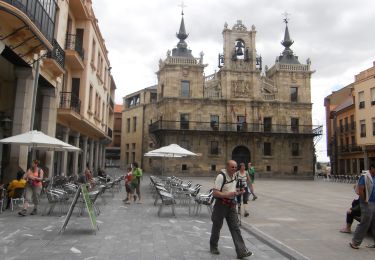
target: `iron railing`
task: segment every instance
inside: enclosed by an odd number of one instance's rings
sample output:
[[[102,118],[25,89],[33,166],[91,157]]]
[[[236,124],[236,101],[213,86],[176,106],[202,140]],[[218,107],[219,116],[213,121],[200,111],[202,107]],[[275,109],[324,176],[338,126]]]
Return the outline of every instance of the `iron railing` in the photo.
[[[72,50],[76,51],[78,53],[82,60],[84,59],[84,52],[82,40],[74,34],[67,34],[66,38],[66,42],[65,49]]]
[[[54,59],[61,67],[62,68],[64,68],[65,64],[65,53],[64,51],[55,39],[54,38],[52,42],[53,46],[53,50],[49,52],[47,56],[50,58]]]
[[[347,146],[343,145],[345,146],[339,146],[338,149],[339,152],[342,153],[359,152],[363,151],[362,150],[362,147],[357,145],[345,145]]]
[[[149,129],[150,133],[162,130],[201,131],[226,132],[236,132],[259,133],[266,133],[289,134],[299,134],[322,135],[322,126],[304,125],[288,125],[272,124],[250,123],[220,123],[212,124],[212,122],[184,121],[171,121],[159,120],[149,125]]]
[[[54,33],[55,21],[55,16],[57,8],[56,0],[45,1],[37,0],[3,0],[6,2],[17,8],[27,15],[34,23],[37,27],[48,40],[52,43]]]
[[[60,95],[60,108],[69,109],[73,110],[74,111],[79,114],[80,114],[80,112],[81,102],[79,98],[71,92],[61,92]]]

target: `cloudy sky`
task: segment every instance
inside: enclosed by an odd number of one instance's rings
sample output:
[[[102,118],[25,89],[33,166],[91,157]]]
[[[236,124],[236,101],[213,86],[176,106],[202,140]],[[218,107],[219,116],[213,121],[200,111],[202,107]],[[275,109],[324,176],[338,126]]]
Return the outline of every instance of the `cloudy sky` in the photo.
[[[307,58],[311,59],[314,72],[312,80],[313,124],[320,125],[325,123],[323,99],[333,91],[353,82],[354,75],[371,66],[375,58],[375,0],[369,0],[265,0],[261,1],[251,0],[184,0],[185,25],[189,36],[186,41],[194,56],[199,57],[199,52],[204,51],[204,62],[209,64],[205,72],[206,76],[217,70],[217,54],[223,52],[222,37],[223,26],[226,21],[230,28],[240,19],[249,28],[254,24],[257,30],[256,45],[257,51],[263,58],[263,65],[273,66],[276,57],[283,51],[282,41],[285,27],[282,13],[290,13],[289,30],[294,43],[291,48],[299,58],[300,62],[305,63]],[[174,48],[179,40],[174,36],[179,28],[181,17],[181,0],[126,0],[93,0],[93,7],[108,50],[114,78],[117,86],[116,103],[121,103],[123,96],[157,83],[156,73],[159,59],[165,59],[167,50]],[[327,162],[325,139],[325,134],[317,147],[318,160]]]

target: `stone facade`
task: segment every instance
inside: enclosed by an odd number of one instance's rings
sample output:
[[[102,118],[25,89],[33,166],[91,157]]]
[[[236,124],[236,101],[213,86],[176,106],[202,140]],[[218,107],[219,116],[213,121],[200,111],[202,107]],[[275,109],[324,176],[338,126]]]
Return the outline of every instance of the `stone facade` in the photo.
[[[157,93],[157,103],[151,105],[153,113],[144,113],[143,138],[154,145],[143,145],[136,157],[142,158],[143,153],[174,142],[200,155],[199,157],[168,159],[147,158],[142,161],[142,167],[147,171],[158,173],[163,167],[163,175],[211,175],[223,168],[227,160],[234,159],[238,162],[252,162],[260,176],[294,178],[311,178],[313,174],[314,149],[313,138],[320,134],[321,128],[313,129],[311,115],[311,76],[310,61],[305,65],[300,63],[289,47],[291,43],[287,26],[283,43],[285,49],[282,55],[277,58],[274,66],[262,72],[262,59],[256,54],[255,25],[249,30],[239,21],[230,29],[225,24],[223,32],[224,53],[219,55],[219,71],[209,76],[204,76],[203,52],[198,59],[191,55],[184,40],[187,38],[182,17],[180,30],[177,36],[180,40],[175,49],[167,52],[167,57],[159,62]],[[133,111],[124,110],[123,120],[132,116]],[[132,140],[132,136],[124,134],[124,140]],[[143,104],[146,111],[149,104]],[[137,141],[143,142],[142,138]]]

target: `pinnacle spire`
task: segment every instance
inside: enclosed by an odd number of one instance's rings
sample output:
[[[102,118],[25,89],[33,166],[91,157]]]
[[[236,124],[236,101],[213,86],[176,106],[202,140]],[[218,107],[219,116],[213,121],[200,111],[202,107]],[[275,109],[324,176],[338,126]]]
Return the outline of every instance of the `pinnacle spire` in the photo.
[[[192,57],[191,52],[191,51],[187,49],[187,44],[185,41],[185,40],[188,36],[188,34],[186,32],[184,20],[184,12],[182,8],[181,15],[181,20],[180,24],[179,31],[177,34],[176,32],[176,36],[179,40],[177,47],[172,50],[172,56]]]
[[[282,54],[279,58],[279,62],[283,63],[296,64],[300,64],[299,60],[298,62],[298,57],[294,55],[292,50],[290,49],[291,45],[295,42],[292,40],[291,40],[289,31],[288,27],[288,23],[289,19],[287,17],[288,14],[287,13],[285,14],[286,18],[284,19],[285,27],[284,39],[281,43],[285,48],[282,53]]]

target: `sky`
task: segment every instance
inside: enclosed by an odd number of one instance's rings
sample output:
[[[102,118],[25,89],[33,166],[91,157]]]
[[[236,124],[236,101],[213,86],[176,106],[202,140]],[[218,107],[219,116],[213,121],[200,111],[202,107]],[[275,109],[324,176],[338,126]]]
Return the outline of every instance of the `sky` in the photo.
[[[208,64],[205,70],[206,75],[212,74],[217,69],[217,55],[223,52],[222,32],[226,21],[230,29],[239,19],[250,30],[253,24],[257,29],[256,42],[257,53],[263,57],[263,66],[271,67],[284,48],[280,43],[283,39],[285,27],[283,14],[287,11],[289,20],[288,24],[290,35],[294,43],[291,48],[298,57],[300,62],[305,64],[310,57],[312,70],[316,70],[312,76],[311,85],[314,125],[325,125],[324,97],[354,81],[354,76],[361,71],[371,67],[375,58],[375,1],[371,0],[264,0],[260,1],[252,0],[184,0],[184,18],[186,31],[190,34],[186,41],[194,56],[199,57],[200,51],[204,52],[204,63]],[[175,35],[178,31],[181,19],[181,0],[92,0],[95,14],[108,51],[114,79],[117,87],[115,102],[121,104],[124,96],[157,83],[156,71],[158,70],[159,59],[165,59],[167,51],[175,48],[178,41]],[[316,148],[318,161],[327,162],[325,127],[324,133]]]

